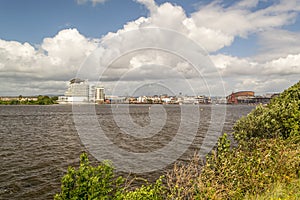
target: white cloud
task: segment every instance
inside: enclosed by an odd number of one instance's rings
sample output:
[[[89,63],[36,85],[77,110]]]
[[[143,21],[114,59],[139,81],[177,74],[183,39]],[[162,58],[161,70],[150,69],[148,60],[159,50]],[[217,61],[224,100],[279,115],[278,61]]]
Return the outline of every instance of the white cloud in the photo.
[[[269,29],[273,27],[280,27],[283,25],[292,23],[296,17],[296,12],[300,10],[299,4],[300,6],[299,0],[295,3],[287,3],[286,1],[282,1],[276,5],[272,5],[264,9],[260,9],[256,11],[252,12],[248,7],[249,6],[251,7],[256,5],[258,1],[242,1],[236,5],[245,5],[242,7],[233,5],[232,7],[224,8],[219,4],[213,3],[202,7],[196,12],[191,15],[191,18],[194,22],[197,27],[205,27],[213,30],[217,30],[221,31],[224,35],[246,37],[251,33],[264,31]]]
[[[296,83],[295,81],[291,80],[285,80],[281,78],[276,78],[272,77],[272,79],[265,78],[265,79],[258,78],[254,77],[250,77],[248,78],[238,79],[237,83],[233,85],[236,91],[241,90],[250,90],[254,91],[258,95],[262,95],[268,93],[275,93],[282,92],[284,88],[285,89]]]
[[[136,2],[140,3],[145,5],[150,12],[153,13],[157,11],[157,6],[154,0],[136,0]]]
[[[270,6],[263,9],[259,9],[253,12],[252,8],[258,6],[258,0],[246,0],[240,1],[233,5],[225,8],[221,3],[214,1],[210,4],[202,6],[188,17],[182,7],[168,3],[169,2],[157,5],[154,0],[135,0],[144,5],[150,12],[149,17],[136,20],[125,25],[122,31],[126,31],[134,29],[149,27],[160,27],[174,30],[179,32],[196,41],[210,52],[215,52],[226,46],[230,46],[236,37],[242,37],[246,38],[249,34],[260,33],[274,28],[293,23],[296,18],[297,13],[300,9],[300,1],[281,1],[277,4],[270,5]]]
[[[285,57],[276,59],[269,61],[264,64],[264,68],[262,72],[263,74],[268,75],[273,75],[271,74],[280,75],[292,75],[299,74],[300,76],[300,53],[296,55],[289,55]]]
[[[14,82],[19,93],[34,93],[24,88],[29,87],[36,88],[33,86],[52,82],[55,81],[61,81],[61,88],[65,87],[64,82],[76,75],[78,68],[86,57],[97,47],[97,40],[88,39],[83,36],[75,29],[68,29],[60,31],[54,38],[45,38],[39,48],[38,50],[28,43],[23,44],[15,41],[8,41],[0,40],[0,64],[1,68],[0,75],[1,82]],[[5,91],[6,87],[1,83],[0,91]],[[41,87],[39,93],[46,93]],[[49,84],[49,88],[53,88],[53,84]]]
[[[106,50],[106,56],[103,57],[104,60],[110,60],[109,56],[121,54],[126,48],[130,49],[135,47],[136,43],[142,43],[146,46],[158,43],[166,49],[174,48],[183,49],[192,55],[194,49],[188,47],[182,46],[181,42],[173,36],[165,37],[161,40],[161,32],[152,32],[148,35],[144,33],[145,28],[156,27],[173,30],[181,34],[188,39],[191,39],[195,41],[209,52],[215,52],[221,49],[225,46],[230,46],[236,37],[246,37],[251,34],[266,34],[278,29],[284,25],[293,23],[299,10],[299,1],[292,3],[288,1],[282,1],[276,4],[273,4],[265,8],[252,11],[258,4],[258,0],[245,1],[241,1],[229,7],[223,7],[221,3],[215,2],[201,7],[195,12],[188,17],[182,7],[168,3],[158,5],[152,0],[138,0],[136,1],[146,6],[150,12],[147,18],[143,17],[128,23],[116,33],[110,33],[103,38],[103,40],[110,40]],[[212,57],[224,77],[230,82],[234,82],[234,77],[245,77],[243,78],[255,77],[260,80],[264,80],[268,77],[273,76],[289,78],[295,74],[300,74],[297,63],[299,50],[297,49],[300,45],[296,45],[295,50],[293,55],[287,54],[282,57],[274,57],[262,61],[255,58],[240,58],[227,55],[217,55]],[[164,63],[161,65],[171,66],[187,75],[189,70],[185,70],[185,65],[183,61],[172,62],[166,58],[162,58],[163,54],[155,56],[144,54],[143,57],[132,57],[131,62],[139,65],[144,64],[150,61],[156,63]],[[241,88],[240,79],[236,84],[231,84]],[[242,85],[246,86],[248,82],[246,82]],[[143,74],[142,69],[139,73]],[[249,82],[248,86],[252,86]],[[123,70],[126,70],[126,66]]]
[[[259,77],[260,76],[266,76],[275,75],[280,76],[289,75],[300,74],[300,53],[293,55],[289,55],[285,57],[278,58],[264,62],[257,62],[249,58],[241,58],[220,54],[212,56],[211,57],[217,68],[221,70],[223,76],[233,76],[237,75],[244,76],[251,76],[251,75]]]
[[[256,55],[254,59],[261,61],[265,61],[282,57],[285,57],[289,55],[298,54],[300,51],[300,32],[291,32],[286,30],[276,29],[271,29],[273,30],[263,32],[258,35],[259,52],[258,55]]]
[[[51,38],[45,38],[41,46],[42,50],[46,51],[48,57],[52,58],[57,61],[59,65],[67,66],[65,64],[71,64],[77,66],[79,66],[84,58],[86,58],[96,47],[95,42],[97,41],[90,40],[86,38],[82,35],[75,29],[66,29],[59,32],[55,37]]]
[[[250,58],[241,58],[220,54],[212,56],[211,57],[217,68],[219,68],[223,78],[229,82],[227,85],[227,92],[229,92],[237,89],[240,90],[252,90],[256,91],[260,93],[271,91],[276,92],[280,92],[284,88],[286,88],[295,82],[299,81],[300,69],[300,52],[297,54],[290,55],[283,57],[277,58],[266,61],[258,62]]]
[[[36,88],[34,92],[46,90],[48,84],[57,86],[61,81],[66,81],[76,75],[83,61],[90,56],[86,63],[87,69],[81,72],[82,78],[97,80],[105,68],[104,79],[111,84],[122,77],[123,85],[129,85],[133,87],[134,83],[147,83],[160,78],[164,81],[171,78],[175,86],[182,87],[180,81],[174,82],[174,78],[184,78],[195,82],[196,73],[205,74],[212,88],[221,89],[216,86],[218,81],[215,75],[215,71],[208,69],[213,66],[205,59],[205,51],[201,50],[200,45],[210,53],[214,53],[226,46],[230,46],[234,41],[236,37],[246,38],[253,33],[258,35],[261,52],[261,56],[243,58],[227,55],[218,54],[211,57],[224,78],[228,87],[227,92],[235,88],[242,89],[252,88],[261,92],[272,90],[272,86],[284,87],[299,78],[300,71],[299,67],[300,59],[300,34],[281,30],[284,25],[294,23],[300,8],[300,0],[293,1],[285,0],[274,3],[263,9],[256,8],[259,0],[246,0],[240,1],[228,7],[224,7],[219,0],[207,5],[203,5],[196,11],[188,15],[182,7],[170,3],[156,4],[154,0],[135,0],[149,9],[149,15],[127,23],[121,29],[114,33],[109,33],[99,40],[87,38],[74,29],[63,30],[53,37],[45,38],[39,48],[35,48],[31,44],[0,40],[0,79],[7,83],[12,82],[14,86],[29,92],[30,85]],[[141,46],[146,47],[156,47],[161,49],[153,52],[146,50],[134,52],[127,52],[136,49]],[[105,2],[105,0],[76,0],[80,4],[90,2],[94,5]],[[188,61],[187,57],[199,63],[201,69],[194,69]],[[4,91],[6,86],[2,84],[0,91]],[[52,91],[50,86],[46,91]],[[162,29],[152,29],[157,27]],[[193,41],[197,42],[198,46]]]
[[[239,1],[235,6],[237,8],[251,8],[256,7],[259,2],[259,0],[241,0],[243,1]]]

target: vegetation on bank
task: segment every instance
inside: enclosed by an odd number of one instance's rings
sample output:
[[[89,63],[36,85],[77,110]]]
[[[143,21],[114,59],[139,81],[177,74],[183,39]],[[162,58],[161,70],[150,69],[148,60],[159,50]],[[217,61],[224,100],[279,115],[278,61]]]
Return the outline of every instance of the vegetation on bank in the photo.
[[[233,135],[239,144],[235,147],[231,146],[226,134],[220,137],[216,148],[206,159],[204,165],[200,158],[196,156],[188,163],[177,163],[171,171],[158,179],[155,183],[149,184],[133,189],[129,187],[132,180],[128,180],[122,177],[116,177],[113,172],[113,168],[111,164],[105,162],[96,167],[92,167],[88,162],[86,154],[81,155],[80,167],[76,169],[70,167],[67,173],[62,179],[61,193],[55,195],[55,199],[299,199],[300,175],[300,82],[283,92],[267,106],[259,106],[245,117],[235,123]]]
[[[58,97],[56,96],[52,97],[40,95],[37,98],[37,100],[33,100],[26,98],[24,99],[21,95],[18,99],[6,100],[5,101],[0,99],[0,105],[47,105],[56,104],[58,99]]]

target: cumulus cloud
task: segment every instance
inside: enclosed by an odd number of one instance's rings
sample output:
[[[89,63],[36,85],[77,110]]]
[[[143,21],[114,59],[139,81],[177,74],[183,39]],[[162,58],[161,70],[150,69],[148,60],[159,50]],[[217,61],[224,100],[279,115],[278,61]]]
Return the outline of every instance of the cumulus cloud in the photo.
[[[44,88],[34,86],[48,83],[48,88],[55,88],[53,82],[61,81],[61,89],[65,86],[64,82],[76,75],[78,68],[86,57],[97,47],[97,40],[89,39],[86,38],[75,29],[67,29],[61,31],[55,36],[52,38],[45,38],[39,48],[36,48],[28,43],[21,43],[14,41],[10,41],[0,40],[0,64],[1,68],[0,75],[1,82],[14,82],[16,90],[23,94],[25,93],[30,94],[34,92],[29,90],[35,88],[40,88],[39,93],[48,93],[49,90],[45,91]],[[5,90],[5,85],[1,84],[0,89],[1,91]]]
[[[259,34],[258,37],[259,52],[258,55],[256,55],[254,59],[261,61],[265,61],[282,57],[285,57],[289,55],[298,54],[300,51],[300,33],[298,32],[291,32],[286,30],[276,29],[271,29],[273,30],[266,31]]]
[[[155,13],[156,12],[158,7],[157,6],[154,0],[136,0],[136,2],[140,3],[146,6],[148,10],[152,13]]]
[[[223,78],[230,82],[227,86],[227,91],[239,89],[240,90],[253,90],[262,93],[267,91],[280,92],[283,88],[287,88],[289,85],[293,84],[299,80],[300,68],[300,52],[297,54],[289,55],[287,56],[259,62],[253,59],[249,58],[241,58],[220,54],[212,56],[211,57],[215,64],[217,68],[219,68]],[[279,83],[275,84],[274,82]]]
[[[159,43],[163,48],[164,44],[167,50],[170,46],[192,52],[194,50],[183,45],[171,35],[162,41],[158,39],[160,32],[152,32],[148,38],[146,34],[139,34],[137,30],[144,31],[145,28],[156,27],[173,30],[194,41],[199,45],[211,53],[216,52],[226,46],[230,46],[234,41],[236,37],[241,37],[246,38],[251,34],[257,34],[261,37],[269,37],[269,43],[274,45],[272,41],[271,33],[283,26],[293,23],[296,18],[300,3],[299,1],[282,1],[270,5],[261,9],[255,7],[259,4],[258,0],[245,1],[240,1],[228,7],[224,7],[220,1],[215,1],[210,4],[201,6],[196,12],[192,13],[188,16],[181,7],[167,2],[157,6],[154,0],[136,0],[149,10],[149,16],[140,18],[134,21],[128,23],[121,29],[115,33],[110,33],[103,38],[103,40],[111,40],[106,51],[111,55],[120,53],[124,47],[133,48],[136,43],[144,42],[145,43],[150,42],[150,46]],[[212,59],[221,72],[224,77],[233,82],[232,79],[239,77],[266,77],[271,75],[278,76],[291,76],[300,72],[297,63],[298,50],[299,46],[297,41],[293,52],[289,51],[282,57],[275,56],[271,58],[263,60],[257,58],[240,58],[228,55],[217,54],[216,56],[212,56]],[[178,63],[170,62],[171,60],[154,58],[146,53],[142,58],[133,57],[131,61],[135,63],[146,63],[148,59],[161,65],[170,66],[188,75],[188,70],[186,70],[182,61],[178,61]],[[126,34],[129,31],[136,32],[136,35]],[[262,39],[266,43],[261,45],[267,48],[267,40]],[[270,46],[269,52],[276,47]],[[295,54],[290,56],[289,52]],[[151,40],[151,38],[156,38],[156,40]],[[290,38],[289,34],[286,38]],[[282,41],[283,45],[286,42]]]
[[[28,88],[32,87],[50,91],[61,83],[61,89],[56,91],[63,91],[64,82],[78,74],[82,78],[93,80],[100,80],[107,84],[108,89],[117,80],[124,87],[137,87],[142,83],[146,84],[159,80],[162,84],[185,91],[183,85],[193,84],[197,85],[198,78],[207,79],[198,88],[205,88],[208,83],[217,90],[216,94],[222,94],[221,88],[216,84],[223,81],[217,78],[217,71],[213,68],[213,62],[224,78],[228,93],[235,88],[242,89],[251,89],[263,92],[273,90],[272,86],[282,88],[299,78],[300,72],[299,68],[300,54],[300,38],[299,33],[289,32],[282,29],[283,26],[294,23],[300,8],[300,1],[283,0],[269,4],[263,8],[258,8],[259,0],[245,0],[239,1],[229,6],[224,6],[221,1],[214,1],[209,4],[200,6],[195,12],[187,14],[182,7],[167,2],[159,5],[153,0],[134,0],[149,9],[149,15],[127,23],[119,30],[113,33],[109,33],[100,39],[93,39],[87,38],[74,29],[61,30],[53,37],[45,38],[38,48],[28,43],[0,40],[0,79],[4,82],[14,82],[16,88]],[[222,48],[232,45],[237,37],[247,38],[251,34],[257,35],[260,48],[259,55],[243,58],[218,53]],[[80,4],[91,2],[95,5],[100,2],[104,4],[105,0],[76,0]],[[214,54],[210,57],[212,62],[207,58],[207,53]],[[0,89],[4,91],[5,83]]]
[[[157,5],[154,0],[135,0],[144,5],[150,12],[147,18],[143,17],[131,22],[127,23],[121,31],[128,31],[134,29],[149,27],[158,27],[170,29],[177,31],[183,34],[197,42],[210,52],[214,52],[219,50],[226,46],[230,46],[236,37],[241,37],[246,38],[250,34],[263,32],[274,28],[293,23],[297,17],[297,13],[300,9],[300,1],[291,1],[285,0],[262,9],[258,9],[254,12],[252,8],[258,6],[258,0],[246,0],[240,1],[228,7],[224,7],[219,1],[214,1],[210,4],[201,6],[197,11],[187,16],[182,7],[167,2],[160,5]]]
[[[221,54],[212,56],[211,57],[215,64],[220,70],[223,76],[243,75],[248,76],[250,75],[257,76],[282,75],[281,76],[287,75],[300,74],[300,63],[299,65],[300,57],[300,53],[296,55],[288,55],[288,56],[275,59],[264,62],[257,62],[249,58],[240,58]]]
[[[263,31],[268,30],[273,27],[280,27],[284,25],[292,23],[295,19],[297,15],[296,12],[299,11],[299,1],[295,3],[291,3],[291,1],[282,1],[278,4],[269,6],[269,7],[252,12],[249,7],[255,6],[257,3],[257,1],[243,1],[236,3],[238,4],[227,8],[222,7],[222,5],[217,3],[213,3],[199,8],[197,12],[193,13],[189,19],[194,26],[194,29],[204,27],[212,32],[216,32],[215,33],[220,36],[216,39],[219,40],[220,45],[213,48],[208,48],[208,50],[217,50],[225,46],[229,46],[233,41],[234,37],[238,37],[237,36],[245,38],[250,34]],[[200,40],[196,38],[197,41],[202,42]],[[211,38],[211,43],[214,43],[212,39]],[[211,33],[207,34],[211,36]]]

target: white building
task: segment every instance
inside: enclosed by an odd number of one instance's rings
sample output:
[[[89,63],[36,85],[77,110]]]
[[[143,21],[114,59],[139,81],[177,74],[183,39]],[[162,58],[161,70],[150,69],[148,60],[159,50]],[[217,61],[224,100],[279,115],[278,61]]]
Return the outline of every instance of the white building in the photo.
[[[105,100],[105,98],[104,87],[100,86],[96,86],[95,89],[95,102],[99,103],[103,103]]]
[[[79,79],[80,78],[74,78],[69,81],[69,83],[68,88],[64,96],[60,96],[58,100],[58,102],[63,103],[78,103],[89,102],[89,86],[88,81]]]

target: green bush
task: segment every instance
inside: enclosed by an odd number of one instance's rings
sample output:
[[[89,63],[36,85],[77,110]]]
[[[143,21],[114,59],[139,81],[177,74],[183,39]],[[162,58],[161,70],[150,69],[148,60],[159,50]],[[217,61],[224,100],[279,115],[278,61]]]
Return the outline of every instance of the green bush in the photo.
[[[49,96],[45,96],[39,95],[38,97],[38,101],[37,99],[36,104],[43,105],[48,105],[56,103],[53,97],[51,99]]]
[[[258,194],[264,192],[274,183],[280,181],[283,183],[288,182],[299,177],[300,157],[300,151],[299,146],[300,136],[285,140],[279,139],[254,139],[249,142],[253,145],[251,150],[240,146],[231,150],[227,149],[220,154],[220,151],[214,152],[207,158],[207,162],[203,168],[197,183],[196,197],[204,199],[215,197],[221,199],[241,199],[247,194]],[[219,147],[227,145],[226,135],[219,140]]]
[[[84,200],[93,199],[97,200],[112,199],[117,199],[120,195],[122,193],[122,189],[121,185],[124,183],[124,179],[121,177],[115,177],[112,165],[107,162],[102,163],[96,167],[90,166],[88,158],[86,154],[82,154],[80,158],[80,166],[78,170],[76,170],[72,167],[69,167],[66,175],[62,179],[61,191],[60,194],[56,194],[54,200],[65,200],[69,199],[76,200]]]
[[[25,99],[27,100],[21,100],[22,98],[21,94],[18,101],[17,99],[11,100],[6,101],[0,100],[0,106],[1,104],[6,105],[47,105],[56,104],[58,99],[58,97],[56,96],[49,98],[51,97],[47,96],[39,95],[37,100],[31,100]]]
[[[83,153],[80,158],[80,165],[77,170],[72,167],[69,167],[66,175],[62,179],[61,192],[55,195],[54,200],[66,200],[70,199],[75,200],[103,200],[107,199],[128,200],[138,200],[149,199],[160,200],[164,199],[165,194],[166,190],[163,184],[163,177],[161,177],[153,184],[146,184],[142,186],[132,190],[129,189],[129,185],[126,185],[124,177],[116,177],[114,173],[114,169],[110,163],[106,161],[95,167],[91,166],[88,159],[87,154]]]
[[[162,200],[166,199],[166,189],[164,185],[163,184],[163,176],[156,180],[155,184],[151,184],[143,185],[140,187],[132,191],[125,191],[120,197],[120,199],[129,200]]]
[[[270,104],[265,107],[260,105],[250,113],[246,116],[241,118],[234,126],[234,132],[233,134],[236,140],[240,142],[247,142],[251,138],[276,138],[280,137],[284,139],[293,136],[299,135],[300,131],[300,81],[298,83],[286,90],[278,97],[272,100]]]

